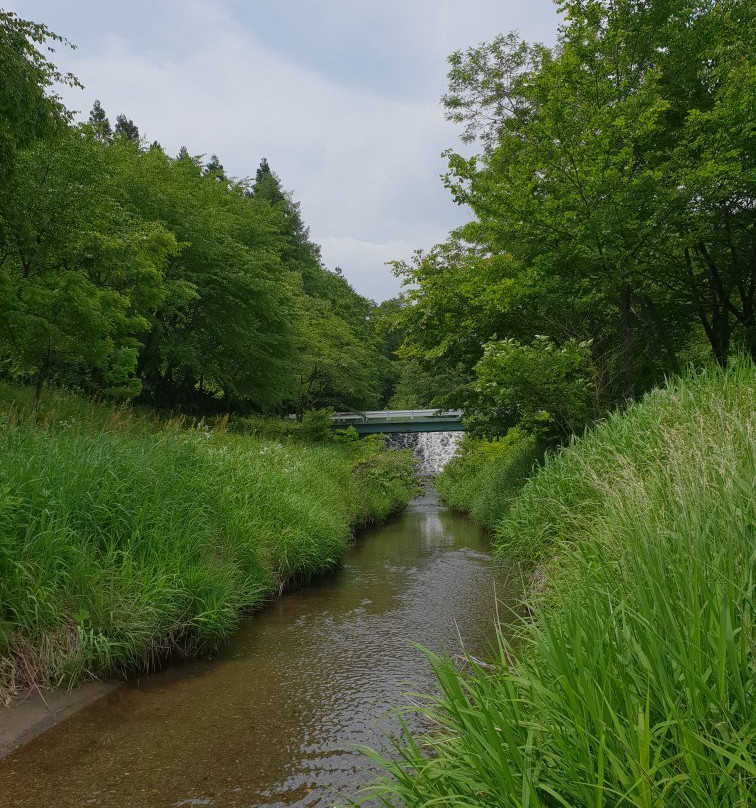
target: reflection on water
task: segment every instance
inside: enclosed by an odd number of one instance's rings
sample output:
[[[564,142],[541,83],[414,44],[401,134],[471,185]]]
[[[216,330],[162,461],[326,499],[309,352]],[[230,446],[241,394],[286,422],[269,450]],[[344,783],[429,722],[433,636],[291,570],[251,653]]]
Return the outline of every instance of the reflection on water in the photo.
[[[400,518],[362,538],[349,554],[343,569],[317,584],[284,596],[243,626],[228,648],[215,658],[180,665],[127,684],[0,762],[0,804],[5,808],[62,808],[87,805],[103,808],[133,808],[169,806],[323,806],[332,804],[340,794],[352,793],[373,774],[370,761],[353,750],[360,745],[385,748],[385,734],[397,730],[389,709],[407,701],[404,693],[433,687],[425,657],[412,643],[450,652],[459,651],[460,636],[469,650],[481,654],[491,639],[495,598],[511,597],[504,570],[488,556],[486,539],[471,522],[440,507],[431,494],[414,502]]]

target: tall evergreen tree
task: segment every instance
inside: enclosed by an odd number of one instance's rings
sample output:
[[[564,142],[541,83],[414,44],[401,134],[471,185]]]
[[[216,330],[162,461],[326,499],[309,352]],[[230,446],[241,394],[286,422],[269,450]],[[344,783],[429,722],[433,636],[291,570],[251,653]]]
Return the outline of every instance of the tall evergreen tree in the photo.
[[[213,154],[209,162],[205,166],[203,172],[205,176],[215,177],[216,181],[227,181],[223,165],[221,164],[217,155]]]
[[[115,135],[122,137],[138,145],[140,140],[140,134],[137,126],[132,120],[127,118],[124,114],[119,114],[116,119]]]
[[[262,158],[251,191],[252,196],[266,200],[281,211],[284,220],[283,229],[287,244],[282,257],[284,264],[299,271],[302,275],[306,290],[308,281],[312,273],[322,269],[320,265],[320,247],[310,240],[310,233],[301,216],[300,203],[294,201],[289,193],[284,190],[279,176],[272,170],[266,158]]]
[[[95,100],[92,109],[90,113],[88,122],[91,127],[96,139],[102,143],[106,143],[112,140],[113,133],[111,125],[103,108],[99,100]]]
[[[267,158],[263,157],[256,172],[255,181],[252,187],[252,192],[255,196],[264,198],[273,204],[285,203],[287,198],[282,188],[279,177],[273,173],[267,160]]]

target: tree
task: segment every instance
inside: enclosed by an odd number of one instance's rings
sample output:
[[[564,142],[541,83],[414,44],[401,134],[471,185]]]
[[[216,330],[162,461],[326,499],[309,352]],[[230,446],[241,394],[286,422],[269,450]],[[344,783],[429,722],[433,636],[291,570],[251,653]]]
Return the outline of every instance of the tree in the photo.
[[[250,189],[250,194],[259,199],[266,199],[282,216],[282,231],[286,241],[282,258],[284,265],[301,275],[307,292],[308,283],[318,276],[318,270],[321,270],[320,247],[310,240],[310,233],[301,216],[300,203],[294,201],[290,193],[284,191],[280,178],[272,171],[266,158],[262,158],[261,162],[257,170],[255,180]]]
[[[88,122],[96,139],[102,143],[108,143],[112,140],[113,134],[111,125],[103,108],[99,100],[95,100],[94,104],[90,113]]]
[[[653,179],[644,156],[663,112],[654,78],[645,79],[626,67],[631,56],[625,49],[601,45],[597,31],[587,31],[576,13],[556,55],[541,49],[535,70],[514,84],[523,95],[512,107],[516,112],[498,124],[496,145],[491,147],[480,168],[471,171],[470,161],[452,158],[454,176],[467,187],[457,187],[480,216],[479,232],[496,252],[507,250],[528,264],[539,264],[543,271],[559,277],[569,295],[581,294],[581,287],[603,298],[605,308],[616,312],[617,351],[622,360],[622,395],[632,399],[637,375],[634,365],[644,350],[641,324],[636,316],[633,297],[644,288],[640,254],[647,250],[654,235],[652,218],[658,218]]]
[[[376,406],[380,397],[381,379],[384,366],[376,336],[370,324],[370,314],[374,305],[354,291],[341,272],[330,271],[322,264],[319,246],[310,239],[310,233],[301,216],[300,206],[283,187],[280,179],[271,169],[267,160],[263,157],[250,190],[251,199],[267,202],[278,215],[280,232],[283,239],[282,265],[299,283],[303,297],[297,309],[300,320],[299,352],[302,360],[298,372],[298,393],[293,405],[299,411],[327,406],[346,409]]]
[[[175,237],[180,249],[166,272],[167,295],[150,319],[151,327],[140,352],[139,367],[144,386],[143,399],[161,407],[195,410],[232,407],[270,409],[295,396],[295,335],[294,306],[296,279],[287,275],[279,263],[282,240],[277,230],[278,216],[267,202],[246,196],[243,183],[221,184],[203,175],[195,160],[188,155],[171,161],[161,150],[137,151],[127,142],[120,142],[108,149],[113,160],[112,171],[130,209],[146,220],[163,222]]]
[[[204,175],[213,178],[217,181],[222,182],[227,181],[224,171],[223,165],[221,164],[217,155],[213,154],[210,161],[204,166]]]
[[[756,296],[756,213],[752,191],[756,174],[756,130],[753,111],[756,104],[756,18],[751,4],[736,0],[711,5],[697,4],[688,13],[685,26],[669,25],[666,50],[660,55],[662,79],[669,106],[664,129],[660,134],[659,174],[675,213],[663,231],[665,250],[657,258],[669,262],[675,292],[688,303],[703,327],[717,361],[725,365],[733,338],[756,358],[756,334],[754,304]]]
[[[11,206],[25,214],[4,222],[0,244],[0,311],[0,354],[14,377],[34,381],[36,405],[44,384],[51,379],[92,392],[127,398],[139,393],[140,385],[136,375],[139,341],[149,326],[148,317],[164,297],[163,269],[169,257],[176,252],[176,240],[160,224],[142,221],[117,204],[104,160],[109,153],[96,141],[71,130],[68,135],[19,152]]]
[[[134,122],[123,114],[119,114],[116,119],[116,123],[114,132],[115,136],[124,138],[132,143],[139,145],[140,141],[140,137],[138,128]]]
[[[403,355],[439,369],[459,363],[471,375],[489,342],[510,338],[531,349],[535,334],[549,334],[556,352],[590,340],[592,357],[589,369],[596,413],[634,396],[678,368],[689,347],[697,344],[701,325],[717,362],[726,362],[734,334],[753,350],[756,243],[753,202],[754,15],[744,0],[684,2],[680,0],[577,0],[561,4],[567,18],[555,49],[527,45],[513,34],[451,56],[450,90],[445,99],[448,117],[466,126],[462,137],[482,144],[482,154],[472,158],[450,153],[447,184],[457,202],[471,206],[475,217],[442,245],[396,269],[407,281]]]
[[[486,344],[481,358],[475,367],[475,381],[471,388],[471,394],[465,406],[466,421],[471,432],[493,437],[501,437],[514,427],[520,427],[537,436],[543,445],[557,444],[582,431],[589,421],[593,392],[591,388],[591,355],[589,343],[570,340],[558,347],[549,337],[537,336],[529,346],[512,339],[494,340]]]
[[[139,336],[147,326],[145,315],[162,296],[162,265],[176,244],[161,227],[140,222],[122,211],[107,190],[108,178],[102,164],[100,146],[69,129],[70,115],[50,88],[57,82],[79,85],[74,77],[62,74],[38,49],[47,41],[66,42],[44,26],[19,19],[12,13],[0,11],[0,170],[3,192],[0,196],[0,363],[17,378],[33,380],[37,405],[44,384],[50,377],[114,395],[133,395],[139,388],[134,375]]]
[[[380,353],[369,319],[373,304],[355,293],[341,273],[329,272],[321,263],[319,248],[311,240],[297,205],[264,160],[253,185],[228,178],[215,154],[206,166],[183,146],[176,159],[169,158],[157,142],[143,151],[137,126],[121,113],[112,132],[101,103],[96,100],[87,125],[73,129],[67,112],[49,91],[55,81],[76,81],[61,75],[36,47],[55,34],[0,11],[0,149],[3,192],[0,196],[0,370],[36,385],[37,402],[45,383],[53,382],[111,396],[134,397],[161,407],[198,411],[217,409],[272,410],[306,402],[306,406],[364,406],[378,403]]]
[[[363,410],[377,406],[380,393],[380,382],[377,364],[372,345],[354,333],[345,320],[334,313],[332,307],[326,301],[305,297],[301,302],[301,328],[298,346],[299,361],[297,375],[298,386],[296,404],[296,411],[300,414],[308,410],[331,408],[342,410]]]
[[[64,129],[71,116],[62,103],[60,97],[50,90],[57,83],[80,86],[74,75],[61,73],[39,48],[48,41],[70,45],[68,41],[49,30],[46,26],[21,19],[16,14],[0,9],[0,181],[9,182],[17,149],[30,145],[36,140],[51,137]]]

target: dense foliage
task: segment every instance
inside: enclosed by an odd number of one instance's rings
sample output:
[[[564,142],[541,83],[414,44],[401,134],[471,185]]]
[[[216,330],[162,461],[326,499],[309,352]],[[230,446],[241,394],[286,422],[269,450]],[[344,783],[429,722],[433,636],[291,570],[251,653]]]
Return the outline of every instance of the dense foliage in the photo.
[[[512,33],[452,55],[445,106],[450,119],[464,125],[464,139],[481,147],[477,157],[449,153],[448,186],[457,201],[470,207],[475,218],[433,249],[396,269],[405,278],[402,354],[419,367],[422,384],[456,369],[456,384],[446,379],[428,390],[434,403],[463,406],[477,431],[499,436],[516,422],[532,430],[536,421],[554,443],[655,385],[689,362],[701,363],[709,353],[723,366],[737,349],[756,356],[756,240],[754,194],[756,183],[756,72],[753,59],[756,42],[756,14],[749,0],[563,0],[564,23],[554,48],[528,44]]]
[[[492,665],[472,660],[462,673],[452,660],[431,657],[441,691],[422,708],[431,732],[421,738],[406,735],[393,760],[383,760],[392,777],[369,792],[379,804],[395,807],[450,805],[471,808],[598,808],[687,808],[751,806],[756,792],[756,728],[753,629],[756,504],[756,456],[753,451],[756,374],[750,360],[738,360],[725,370],[712,369],[656,390],[622,415],[616,414],[546,462],[513,499],[511,485],[489,492],[485,513],[490,517],[498,504],[498,552],[536,567],[536,591],[513,645],[503,638]],[[479,503],[477,489],[497,475],[505,482],[513,478],[495,469],[499,457],[511,456],[519,442],[512,437],[509,444],[491,448],[491,464],[464,457],[452,472],[456,479],[467,477],[468,505]]]
[[[113,127],[98,100],[86,124],[75,126],[51,89],[55,82],[76,80],[61,75],[42,52],[46,42],[60,40],[49,29],[0,11],[0,377],[35,384],[38,398],[48,382],[113,399],[136,398],[160,408],[196,412],[237,410],[251,412],[303,411],[320,407],[355,409],[377,406],[391,391],[392,365],[375,323],[376,305],[355,293],[339,270],[327,271],[293,200],[264,158],[253,181],[230,179],[215,154],[207,163],[183,147],[177,158],[168,157],[157,142],[148,147],[140,138],[137,125],[121,113]]]
[[[194,651],[212,646],[234,630],[243,611],[256,607],[281,588],[339,564],[356,526],[381,518],[405,504],[415,489],[413,462],[409,453],[384,449],[382,440],[325,442],[277,441],[229,431],[225,417],[210,425],[183,428],[180,419],[166,425],[135,414],[130,408],[111,409],[61,394],[49,394],[35,416],[31,392],[0,386],[0,620],[0,700],[19,685],[68,685],[88,675],[143,668],[175,650]]]
[[[435,481],[435,486],[442,500],[454,509],[469,513],[476,522],[489,529],[495,528],[512,504],[543,455],[543,446],[537,438],[518,427],[514,427],[503,437],[490,440],[466,436],[457,455],[450,460]]]

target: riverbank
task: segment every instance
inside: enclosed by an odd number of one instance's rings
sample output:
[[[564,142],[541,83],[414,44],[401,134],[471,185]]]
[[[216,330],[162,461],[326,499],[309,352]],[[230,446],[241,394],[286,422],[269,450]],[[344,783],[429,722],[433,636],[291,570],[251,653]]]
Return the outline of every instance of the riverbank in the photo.
[[[339,565],[356,527],[384,517],[406,504],[414,489],[412,461],[407,454],[384,450],[379,441],[349,441],[336,444],[281,443],[229,432],[224,422],[188,429],[179,423],[159,424],[128,409],[112,409],[59,395],[35,417],[3,390],[0,421],[0,701],[28,688],[68,688],[94,676],[123,675],[149,669],[171,654],[195,655],[217,646],[236,628],[242,615],[257,608],[285,588]]]
[[[84,804],[107,808],[151,808],[181,804],[204,804],[226,808],[293,805],[324,808],[343,803],[347,796],[377,773],[373,764],[355,747],[391,745],[384,733],[398,734],[394,716],[388,712],[407,690],[432,688],[432,676],[416,643],[454,653],[462,644],[482,658],[495,640],[496,603],[516,605],[522,593],[520,580],[490,555],[490,538],[471,521],[438,504],[431,490],[384,524],[366,529],[350,547],[340,568],[288,592],[243,623],[217,654],[167,666],[149,675],[130,680],[0,762],[0,791],[3,808],[76,808]]]
[[[0,760],[6,757],[17,748],[25,745],[60,722],[68,718],[114,690],[119,684],[114,681],[88,681],[70,690],[41,691],[35,688],[16,693],[7,699],[7,704],[0,707]]]
[[[750,362],[736,362],[726,371],[711,369],[656,390],[624,414],[616,414],[544,464],[493,521],[499,554],[546,572],[531,600],[530,619],[521,624],[515,652],[502,639],[498,663],[460,674],[448,660],[430,656],[442,695],[428,699],[423,711],[437,729],[432,735],[408,740],[397,759],[383,761],[390,777],[370,793],[383,805],[550,806],[727,806],[741,808],[751,804],[756,790],[753,633],[756,505],[755,417],[756,372]],[[464,457],[450,473],[463,474]]]

